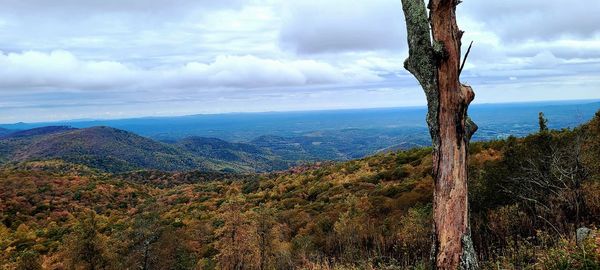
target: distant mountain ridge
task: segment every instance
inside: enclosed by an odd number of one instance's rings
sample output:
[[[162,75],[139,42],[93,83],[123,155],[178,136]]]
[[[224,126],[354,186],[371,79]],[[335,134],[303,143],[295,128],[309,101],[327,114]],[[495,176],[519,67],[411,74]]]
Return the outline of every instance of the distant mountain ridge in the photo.
[[[430,145],[430,137],[425,123],[426,107],[388,108],[290,112],[240,113],[167,117],[152,117],[128,119],[104,120],[69,121],[49,123],[30,123],[0,124],[0,128],[24,130],[39,127],[61,125],[67,125],[76,128],[86,128],[96,126],[107,126],[128,131],[157,141],[175,144],[179,141],[191,137],[216,138],[226,142],[250,144],[267,150],[285,163],[303,161],[335,160],[341,161],[359,158],[390,149],[405,149]],[[474,104],[469,107],[469,114],[480,128],[473,137],[473,141],[488,141],[506,137],[512,135],[522,137],[537,131],[537,118],[539,112],[543,112],[549,120],[549,128],[556,129],[575,127],[589,120],[600,107],[600,102],[591,100],[565,101],[498,104]],[[265,160],[260,157],[263,153],[250,163],[262,166]],[[207,155],[226,155],[226,151],[221,153],[212,150]],[[236,157],[230,156],[224,158],[247,159],[240,156]]]
[[[303,136],[286,137],[271,135],[261,136],[247,143],[229,142],[221,139],[193,136],[178,140],[172,140],[160,142],[123,130],[102,126],[78,129],[66,126],[49,126],[14,132],[0,138],[0,164],[45,160],[63,160],[71,163],[84,165],[103,171],[117,173],[141,170],[183,171],[196,170],[244,173],[283,170],[302,163],[330,160],[339,161],[348,160],[362,157],[371,153],[369,148],[363,148],[368,144],[382,148],[391,143],[401,144],[403,139],[392,134],[384,136],[378,135],[370,135],[368,131],[349,129],[350,130],[316,132]],[[347,137],[340,142],[336,137]]]
[[[241,164],[245,166],[249,166],[248,171],[265,171],[285,169],[296,162],[286,162],[279,156],[274,155],[268,148],[261,148],[252,144],[242,143],[233,143],[215,138],[209,138],[193,136],[181,140],[174,143],[178,147],[187,151],[197,156],[211,158],[216,160]]]
[[[427,130],[425,119],[426,107],[402,107],[396,108],[354,109],[336,110],[283,112],[245,113],[213,114],[164,117],[152,117],[106,120],[77,120],[57,122],[0,124],[0,128],[25,130],[37,127],[62,125],[83,128],[95,126],[107,126],[128,131],[157,140],[178,140],[193,136],[217,138],[231,142],[248,142],[264,135],[273,135],[288,138],[309,135],[315,132],[336,132],[355,129],[366,130],[380,134],[394,133],[413,136]],[[523,136],[536,131],[538,112],[543,111],[549,120],[550,128],[575,127],[589,120],[600,107],[599,100],[581,100],[577,101],[558,101],[493,104],[474,104],[469,107],[469,114],[481,129],[474,136],[474,140],[487,140],[506,135],[507,131],[519,133],[514,135]],[[384,147],[371,148],[371,153]],[[429,139],[426,134],[425,139]]]
[[[9,129],[3,128],[0,127],[0,137],[7,135],[14,132],[14,131]]]
[[[126,131],[103,126],[80,129],[63,126],[52,126],[21,131],[10,134],[0,139],[0,146],[4,149],[0,153],[0,162],[5,163],[16,163],[35,160],[46,160],[59,159],[109,172],[123,172],[144,169],[151,169],[167,171],[201,170],[206,171],[224,171],[247,172],[264,171],[287,168],[289,164],[280,160],[268,152],[255,146],[238,143],[229,143],[218,139],[194,137],[185,139],[172,144],[159,142]]]
[[[297,164],[329,160],[343,161],[361,158],[377,153],[401,150],[431,145],[425,122],[425,111],[421,108],[401,108],[395,109],[353,110],[335,111],[243,114],[203,115],[180,117],[113,120],[107,121],[78,122],[76,126],[38,126],[29,124],[1,125],[0,134],[0,164],[37,160],[60,159],[111,172],[122,172],[143,169],[174,171],[196,170],[230,172],[261,172],[286,169]],[[598,102],[577,103],[568,102],[557,104],[552,103],[526,104],[501,104],[473,105],[469,112],[479,127],[473,141],[502,139],[510,135],[525,136],[538,130],[538,112],[544,112],[552,129],[574,127],[589,120],[600,107]],[[86,127],[90,124],[111,124],[112,127]]]
[[[29,137],[41,135],[45,135],[62,132],[72,130],[76,129],[68,126],[47,126],[45,127],[41,127],[24,130],[13,131],[7,130],[9,131],[6,135],[2,136],[0,136],[0,138],[12,138]]]

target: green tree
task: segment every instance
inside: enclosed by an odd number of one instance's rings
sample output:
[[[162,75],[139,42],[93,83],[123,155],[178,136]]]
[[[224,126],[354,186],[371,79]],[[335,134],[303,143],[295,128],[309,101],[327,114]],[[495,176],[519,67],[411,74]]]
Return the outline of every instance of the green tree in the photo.
[[[144,212],[137,216],[136,217],[133,223],[133,231],[131,237],[133,241],[132,254],[129,254],[130,263],[138,269],[145,270],[151,269],[151,265],[155,264],[155,261],[158,259],[153,248],[155,244],[160,238],[164,229],[159,225],[159,216],[157,212]]]
[[[218,240],[216,246],[219,251],[218,260],[219,269],[228,270],[255,269],[260,268],[257,231],[253,227],[251,221],[243,211],[242,198],[235,198],[227,202],[223,207],[223,213],[219,216],[224,223],[216,232],[218,236]]]
[[[110,269],[110,254],[106,245],[106,239],[100,232],[100,226],[98,218],[95,212],[91,211],[82,218],[75,227],[75,230],[67,240],[65,246],[66,252],[66,260],[72,269],[99,270],[106,269]]]
[[[33,251],[24,251],[19,258],[16,268],[16,270],[41,270],[42,268],[39,254]]]
[[[275,219],[275,210],[261,204],[251,215],[256,232],[256,238],[258,250],[259,268],[261,270],[284,269],[288,269],[292,268],[289,247],[283,238],[282,225],[277,223]]]
[[[543,112],[539,112],[538,117],[539,126],[539,130],[540,132],[544,132],[548,131],[548,125],[547,127],[548,122],[546,118],[545,117]]]

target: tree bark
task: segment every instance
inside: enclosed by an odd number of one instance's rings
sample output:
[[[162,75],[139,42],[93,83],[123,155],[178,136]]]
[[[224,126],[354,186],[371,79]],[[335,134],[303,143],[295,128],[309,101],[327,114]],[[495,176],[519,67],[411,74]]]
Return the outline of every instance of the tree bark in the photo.
[[[470,235],[467,178],[467,160],[469,140],[478,127],[467,117],[467,107],[474,98],[474,93],[470,86],[459,83],[462,33],[457,26],[455,12],[459,0],[430,0],[428,7],[430,11],[428,16],[424,0],[402,0],[403,9],[407,25],[409,56],[405,63],[405,68],[415,76],[426,93],[428,104],[427,122],[432,140],[433,152],[434,200],[433,204],[434,234],[432,253],[432,263],[435,269],[477,269],[478,266]]]

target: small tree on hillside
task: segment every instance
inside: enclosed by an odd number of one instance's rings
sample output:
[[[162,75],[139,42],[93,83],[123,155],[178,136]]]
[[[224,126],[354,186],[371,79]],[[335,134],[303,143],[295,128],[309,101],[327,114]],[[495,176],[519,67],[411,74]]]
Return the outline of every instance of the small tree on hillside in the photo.
[[[547,124],[548,122],[546,118],[545,117],[543,112],[539,112],[538,117],[539,127],[539,131],[542,132],[548,131],[548,127]]]
[[[66,260],[71,268],[78,269],[94,270],[109,269],[110,263],[106,242],[102,234],[99,232],[100,228],[99,221],[94,211],[90,211],[84,218],[82,218],[76,226],[75,230],[67,240],[65,244]]]

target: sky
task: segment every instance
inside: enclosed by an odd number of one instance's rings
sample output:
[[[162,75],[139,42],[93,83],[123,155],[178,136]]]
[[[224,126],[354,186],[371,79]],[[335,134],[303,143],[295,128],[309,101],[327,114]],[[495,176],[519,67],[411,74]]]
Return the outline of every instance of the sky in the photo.
[[[51,121],[73,119],[105,119],[150,116],[164,116],[215,113],[418,106],[426,104],[424,94],[414,78],[402,68],[407,54],[406,33],[400,0],[84,0],[0,0],[0,123]],[[600,98],[600,1],[571,0],[568,5],[559,0],[508,0],[502,1],[464,0],[457,10],[458,25],[465,32],[463,44],[475,41],[461,79],[476,91],[475,103],[490,103]]]

